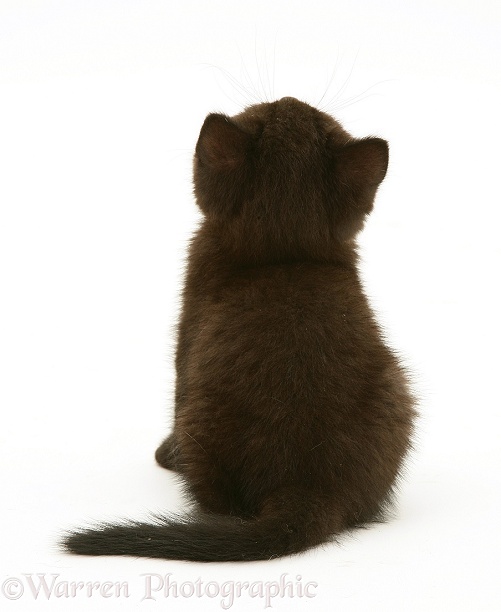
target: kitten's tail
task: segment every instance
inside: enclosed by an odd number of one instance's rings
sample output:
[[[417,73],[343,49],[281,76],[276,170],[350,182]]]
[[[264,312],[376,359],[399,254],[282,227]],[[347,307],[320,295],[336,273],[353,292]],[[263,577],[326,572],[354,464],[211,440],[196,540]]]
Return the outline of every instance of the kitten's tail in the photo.
[[[116,555],[210,562],[221,561],[245,561],[264,560],[301,552],[327,541],[330,536],[340,531],[342,526],[332,509],[328,510],[325,503],[309,501],[308,497],[288,494],[280,498],[273,497],[256,519],[245,520],[230,516],[203,514],[186,517],[172,516],[156,517],[152,523],[130,522],[114,525],[100,525],[95,528],[71,532],[66,535],[62,543],[64,549],[73,553],[85,555]]]

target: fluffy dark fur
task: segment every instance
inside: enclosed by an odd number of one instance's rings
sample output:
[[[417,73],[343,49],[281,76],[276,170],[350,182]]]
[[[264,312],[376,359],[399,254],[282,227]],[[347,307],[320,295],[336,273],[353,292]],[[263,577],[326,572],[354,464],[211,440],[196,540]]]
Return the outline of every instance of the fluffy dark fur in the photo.
[[[205,561],[260,560],[295,553],[320,544],[347,529],[379,519],[388,502],[410,443],[415,412],[402,368],[384,342],[358,279],[355,237],[372,208],[375,193],[387,170],[388,144],[379,138],[354,139],[331,117],[292,97],[250,107],[234,118],[211,113],[204,122],[196,148],[194,164],[195,195],[205,218],[191,244],[176,358],[177,380],[174,431],[157,450],[156,459],[161,466],[181,473],[198,510],[188,517],[159,516],[150,524],[128,522],[72,532],[64,539],[64,547],[75,554],[126,555]]]

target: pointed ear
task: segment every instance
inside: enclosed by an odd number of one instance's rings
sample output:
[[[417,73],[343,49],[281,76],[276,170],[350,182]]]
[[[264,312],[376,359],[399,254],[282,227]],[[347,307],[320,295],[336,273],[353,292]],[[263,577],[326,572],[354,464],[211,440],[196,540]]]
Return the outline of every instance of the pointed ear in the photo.
[[[215,170],[231,170],[243,163],[250,144],[251,136],[243,131],[225,115],[219,114],[209,114],[203,124],[196,147],[196,154],[203,163]]]
[[[356,187],[377,187],[385,177],[387,169],[389,156],[388,144],[385,140],[378,138],[370,137],[355,141],[347,145],[337,152],[336,159],[337,171],[341,180],[344,184]]]

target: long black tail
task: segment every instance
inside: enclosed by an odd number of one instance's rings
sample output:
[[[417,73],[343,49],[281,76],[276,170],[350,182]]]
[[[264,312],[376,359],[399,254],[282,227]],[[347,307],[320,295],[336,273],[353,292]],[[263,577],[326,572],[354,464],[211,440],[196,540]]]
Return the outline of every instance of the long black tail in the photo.
[[[283,506],[279,509],[251,520],[244,520],[229,516],[201,514],[190,517],[169,516],[165,517],[156,517],[152,523],[128,522],[115,525],[100,524],[96,528],[74,531],[66,535],[62,542],[64,549],[73,553],[85,555],[116,555],[210,562],[223,561],[243,561],[264,560],[301,552],[328,540],[334,531],[332,511],[328,513],[316,504],[309,504],[303,500],[300,504]]]

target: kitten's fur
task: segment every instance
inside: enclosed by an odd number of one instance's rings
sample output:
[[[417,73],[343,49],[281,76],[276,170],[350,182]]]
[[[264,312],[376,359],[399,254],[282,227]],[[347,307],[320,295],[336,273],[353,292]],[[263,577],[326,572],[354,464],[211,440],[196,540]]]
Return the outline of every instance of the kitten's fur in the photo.
[[[204,122],[196,148],[194,164],[195,195],[205,218],[191,244],[176,358],[177,380],[174,430],[156,452],[158,464],[181,473],[199,510],[187,517],[159,516],[152,524],[125,523],[74,532],[65,537],[65,547],[76,554],[127,555],[203,561],[260,560],[299,552],[324,542],[347,529],[382,517],[410,443],[415,413],[403,371],[382,338],[358,279],[355,237],[372,208],[376,189],[385,176],[388,159],[388,144],[379,138],[354,139],[331,117],[291,97],[273,102],[252,106],[233,118],[211,113]]]

